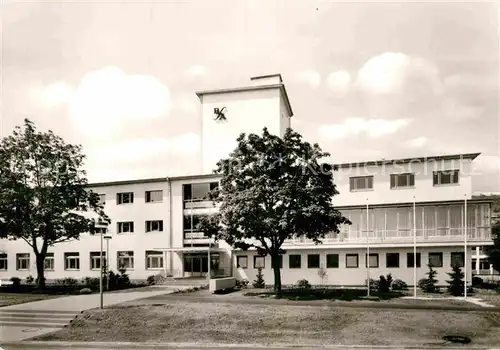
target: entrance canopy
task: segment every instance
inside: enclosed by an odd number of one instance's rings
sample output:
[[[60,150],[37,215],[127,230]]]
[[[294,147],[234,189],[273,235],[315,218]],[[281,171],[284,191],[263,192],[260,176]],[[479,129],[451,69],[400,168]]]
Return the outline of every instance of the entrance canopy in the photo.
[[[222,252],[226,252],[227,250],[222,248],[208,247],[178,247],[176,248],[154,248],[155,250],[168,252],[185,253],[207,253],[210,251],[211,253]]]

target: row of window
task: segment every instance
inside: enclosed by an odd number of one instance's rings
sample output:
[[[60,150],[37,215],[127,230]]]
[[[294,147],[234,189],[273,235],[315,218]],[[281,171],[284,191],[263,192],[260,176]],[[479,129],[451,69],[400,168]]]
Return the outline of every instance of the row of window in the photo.
[[[145,253],[146,269],[154,269],[163,268],[163,253],[160,251],[146,251]],[[134,251],[117,251],[117,268],[121,266],[125,267],[127,269],[134,269]],[[80,270],[80,253],[76,252],[68,252],[63,254],[64,260],[64,270]],[[30,253],[18,253],[16,256],[16,270],[30,270]],[[90,252],[90,265],[89,267],[91,270],[100,269],[101,265],[101,252]],[[54,270],[55,262],[54,253],[47,253],[44,263],[44,270]],[[8,270],[8,258],[7,254],[0,254],[0,270]],[[103,260],[106,261],[106,252],[103,252]]]
[[[163,232],[163,220],[151,220],[149,221],[145,221],[145,232]],[[117,222],[117,231],[115,232],[122,233],[135,233],[134,221],[127,221],[125,222]],[[106,233],[108,229],[104,228],[98,228],[95,233]]]
[[[145,203],[157,203],[163,201],[163,190],[151,190],[149,191],[145,191]],[[117,193],[116,203],[119,205],[122,204],[130,204],[134,203],[134,192],[125,192],[121,193]],[[101,203],[105,205],[106,198],[106,194],[99,194]]]
[[[440,185],[459,184],[459,170],[446,170],[444,171],[433,171],[433,185],[436,186]],[[390,174],[390,188],[400,188],[415,187],[415,173],[403,173],[401,174]],[[353,191],[369,190],[373,189],[374,183],[374,176],[359,176],[355,177],[350,177],[350,190]]]
[[[443,267],[443,252],[432,252],[428,254],[428,264],[434,267]],[[400,253],[385,253],[386,257],[386,268],[400,268]],[[359,268],[359,254],[345,254],[345,268]],[[307,254],[307,268],[320,268],[321,264],[321,254]],[[289,254],[289,269],[298,269],[302,267],[302,255],[298,254]],[[463,268],[464,264],[464,252],[451,252],[450,266],[457,265]],[[339,254],[326,254],[326,268],[339,268]],[[265,268],[265,257],[255,255],[253,258],[253,268]],[[237,258],[237,267],[245,269],[248,268],[248,256],[240,254]],[[369,258],[370,268],[379,268],[379,253],[372,253]],[[407,268],[414,268],[414,253],[407,253]],[[421,267],[421,253],[416,253],[416,267]],[[283,269],[283,256],[279,256],[279,266]],[[365,253],[365,268],[367,259]]]

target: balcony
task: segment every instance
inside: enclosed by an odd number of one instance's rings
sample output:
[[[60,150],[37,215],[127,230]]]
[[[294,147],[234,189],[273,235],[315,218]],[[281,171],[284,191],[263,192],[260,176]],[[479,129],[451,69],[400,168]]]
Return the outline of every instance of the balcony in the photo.
[[[213,201],[202,198],[198,198],[200,199],[184,200],[184,209],[198,209],[215,208]]]
[[[370,232],[350,230],[343,231],[336,235],[332,234],[328,235],[322,240],[323,244],[358,244],[363,245],[368,243],[372,244],[395,243],[405,243],[412,244],[414,240],[414,234],[412,229],[405,230],[386,230],[368,231]],[[464,242],[464,236],[461,228],[440,228],[436,229],[416,229],[416,239],[417,243],[439,243]],[[492,239],[490,227],[472,227],[468,229],[467,239],[470,244],[474,244],[480,242],[490,241]],[[314,245],[313,241],[304,237],[298,237],[284,242],[283,246],[300,245]]]

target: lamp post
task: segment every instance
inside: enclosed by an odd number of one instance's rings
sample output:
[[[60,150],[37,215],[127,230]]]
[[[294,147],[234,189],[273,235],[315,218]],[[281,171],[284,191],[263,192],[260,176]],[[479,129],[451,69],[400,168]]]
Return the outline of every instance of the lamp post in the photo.
[[[109,250],[109,240],[113,238],[109,235],[107,235],[103,237],[106,241],[106,253],[105,264],[103,267],[105,266],[107,275],[106,282],[106,291],[109,291]]]
[[[100,230],[100,278],[99,276],[100,286],[99,288],[100,292],[100,309],[103,309],[103,230]]]

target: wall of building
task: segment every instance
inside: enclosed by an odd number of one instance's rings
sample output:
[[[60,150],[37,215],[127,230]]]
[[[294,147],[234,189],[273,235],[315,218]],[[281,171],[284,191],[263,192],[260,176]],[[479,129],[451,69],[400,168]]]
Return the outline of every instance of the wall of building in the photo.
[[[364,286],[367,278],[366,259],[366,247],[346,249],[288,249],[287,254],[283,256],[283,267],[281,273],[282,284],[288,285],[296,284],[298,280],[306,279],[313,285],[321,285],[321,279],[318,274],[318,268],[307,268],[307,254],[320,254],[320,266],[326,267],[326,254],[339,254],[339,268],[326,268],[327,274],[323,282],[324,284],[340,286]],[[413,285],[414,268],[407,268],[407,253],[413,253],[413,247],[405,248],[376,248],[370,249],[370,254],[379,253],[379,268],[370,268],[370,275],[372,279],[378,279],[380,275],[392,274],[393,279],[400,278],[409,285]],[[419,247],[416,251],[421,253],[421,267],[417,269],[417,281],[426,277],[429,252],[443,252],[443,268],[436,267],[438,284],[446,286],[446,281],[449,277],[446,272],[451,272],[451,252],[464,252],[463,247]],[[252,282],[256,279],[257,270],[254,266],[253,256],[257,253],[251,251],[245,252],[235,252],[234,266],[235,276],[239,279],[246,279]],[[274,275],[271,265],[271,258],[266,255],[263,273],[266,284],[274,284]],[[400,253],[399,268],[386,268],[386,253]],[[289,254],[302,254],[302,263],[301,268],[289,268]],[[359,258],[358,268],[346,268],[346,254],[357,254]],[[248,268],[244,269],[236,267],[237,255],[248,255]],[[471,262],[472,258],[472,250],[468,248],[468,262],[467,281],[472,282]]]
[[[435,161],[431,160],[427,162],[395,165],[357,167],[341,168],[334,173],[334,181],[340,194],[333,198],[334,205],[341,206],[396,203],[401,202],[412,202],[415,195],[416,202],[450,200],[462,200],[471,197],[471,160],[457,160]],[[459,184],[433,186],[433,170],[451,170],[459,169]],[[390,189],[390,174],[415,172],[415,187]],[[373,189],[368,190],[350,191],[349,177],[369,176],[374,175],[373,184]]]

